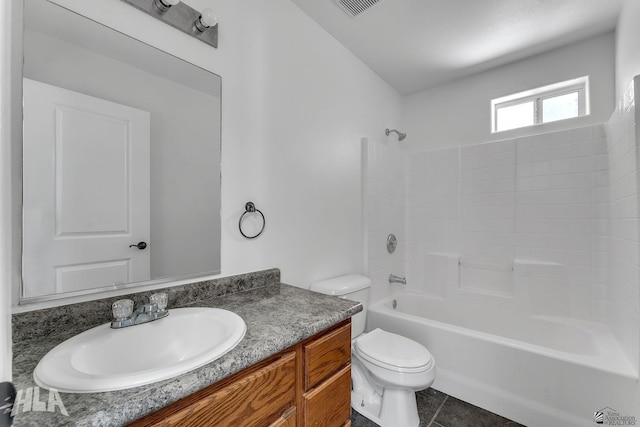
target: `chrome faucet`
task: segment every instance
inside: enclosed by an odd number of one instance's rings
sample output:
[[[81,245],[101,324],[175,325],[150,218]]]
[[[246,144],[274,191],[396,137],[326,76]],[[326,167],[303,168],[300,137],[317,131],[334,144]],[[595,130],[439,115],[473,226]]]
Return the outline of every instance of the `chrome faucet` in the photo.
[[[407,278],[403,276],[403,277],[392,274],[390,274],[389,277],[389,283],[399,283],[405,285],[407,284],[406,279]]]
[[[123,299],[115,301],[112,305],[112,310],[114,319],[111,323],[111,328],[116,329],[150,322],[167,316],[169,313],[167,306],[168,297],[166,293],[154,293],[149,298],[149,303],[140,305],[134,312],[133,310],[134,302],[130,299]]]

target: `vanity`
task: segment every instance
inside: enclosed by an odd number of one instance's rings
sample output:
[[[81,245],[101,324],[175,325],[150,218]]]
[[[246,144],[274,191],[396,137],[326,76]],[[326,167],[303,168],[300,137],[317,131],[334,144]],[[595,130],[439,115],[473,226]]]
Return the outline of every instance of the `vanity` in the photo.
[[[290,426],[350,426],[350,317],[363,309],[361,304],[317,293],[280,283],[279,269],[258,272],[164,289],[169,295],[169,309],[189,306],[221,308],[235,312],[244,319],[247,329],[245,336],[235,348],[218,359],[202,367],[170,379],[140,387],[104,393],[59,393],[68,415],[64,416],[58,408],[53,412],[18,409],[14,422],[16,427],[49,425],[162,426],[178,426],[235,425],[241,420],[241,425]],[[106,299],[14,315],[14,383],[17,390],[35,389],[32,373],[38,361],[54,346],[84,330],[110,320],[110,304],[115,298]],[[39,389],[39,400],[47,402],[47,390]],[[127,349],[122,362],[135,355],[135,349]],[[138,293],[127,296],[142,301],[146,293]]]
[[[131,427],[172,426],[251,425],[286,426],[341,426],[350,425],[350,333],[351,329],[350,320],[346,320],[296,345],[205,389],[130,424]]]

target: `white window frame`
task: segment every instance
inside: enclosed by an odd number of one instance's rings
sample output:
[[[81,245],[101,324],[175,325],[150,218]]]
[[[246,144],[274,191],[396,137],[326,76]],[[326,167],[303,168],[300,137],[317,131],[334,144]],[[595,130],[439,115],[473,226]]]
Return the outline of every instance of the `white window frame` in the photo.
[[[578,78],[538,88],[494,99],[491,102],[491,133],[503,132],[530,126],[529,125],[521,127],[502,130],[497,130],[498,109],[534,101],[534,122],[532,126],[536,126],[542,124],[543,112],[543,101],[547,99],[575,92],[578,92],[578,116],[565,119],[555,120],[556,121],[567,120],[573,118],[585,116],[590,114],[589,97],[589,80],[588,76]],[[550,123],[554,121],[543,122]]]

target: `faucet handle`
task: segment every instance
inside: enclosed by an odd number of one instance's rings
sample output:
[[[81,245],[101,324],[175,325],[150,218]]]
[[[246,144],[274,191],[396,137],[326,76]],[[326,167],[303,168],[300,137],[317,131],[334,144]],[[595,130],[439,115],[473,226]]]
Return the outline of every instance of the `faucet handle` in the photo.
[[[129,299],[123,299],[115,301],[112,305],[112,309],[113,317],[117,320],[123,320],[131,317],[133,310],[133,304],[134,306],[133,300]]]
[[[157,306],[157,310],[159,311],[163,311],[165,310],[168,303],[168,294],[164,292],[160,292],[162,293],[156,293],[152,294],[149,298],[150,304],[156,304]]]

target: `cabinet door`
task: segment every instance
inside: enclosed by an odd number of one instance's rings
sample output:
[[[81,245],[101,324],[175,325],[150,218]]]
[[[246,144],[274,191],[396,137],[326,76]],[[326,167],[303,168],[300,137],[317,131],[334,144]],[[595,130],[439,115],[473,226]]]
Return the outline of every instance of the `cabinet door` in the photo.
[[[340,369],[350,363],[351,355],[351,325],[348,323],[341,327],[327,334],[304,346],[305,374],[305,391],[315,387],[324,380],[332,375]]]
[[[304,425],[307,427],[341,427],[350,420],[350,396],[351,382],[350,365],[348,365],[317,387],[304,394]]]
[[[269,364],[240,377],[221,388],[214,389],[208,393],[198,393],[179,402],[146,418],[133,423],[132,426],[172,427],[177,426],[191,427],[228,426],[240,426],[244,427],[263,426],[275,420],[288,409],[295,406],[295,391],[296,365],[295,352],[288,352]]]

